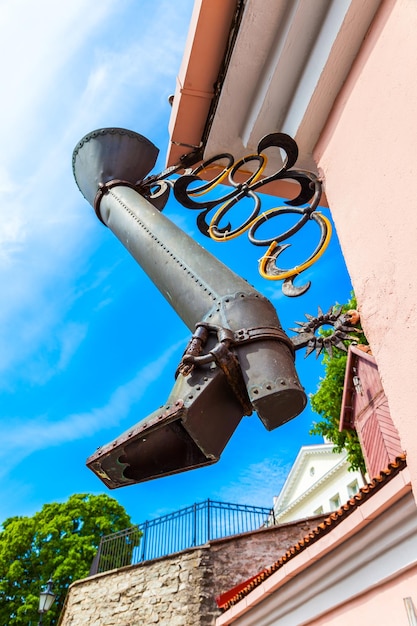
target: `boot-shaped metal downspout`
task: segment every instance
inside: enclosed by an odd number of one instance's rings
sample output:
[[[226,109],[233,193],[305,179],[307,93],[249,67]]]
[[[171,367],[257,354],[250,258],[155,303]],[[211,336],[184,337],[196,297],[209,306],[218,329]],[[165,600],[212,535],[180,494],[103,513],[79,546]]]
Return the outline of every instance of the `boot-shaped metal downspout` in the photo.
[[[111,488],[130,484],[212,463],[217,460],[243,415],[256,411],[267,429],[272,429],[298,415],[305,407],[306,397],[296,374],[292,343],[282,330],[275,310],[271,303],[245,281],[209,253],[168,219],[140,193],[140,182],[152,168],[158,153],[157,148],[141,135],[121,129],[103,129],[89,134],[75,148],[73,159],[74,176],[83,195],[95,208],[99,218],[125,246],[192,332],[193,336],[180,364],[175,385],[165,405],[89,458],[86,464]]]

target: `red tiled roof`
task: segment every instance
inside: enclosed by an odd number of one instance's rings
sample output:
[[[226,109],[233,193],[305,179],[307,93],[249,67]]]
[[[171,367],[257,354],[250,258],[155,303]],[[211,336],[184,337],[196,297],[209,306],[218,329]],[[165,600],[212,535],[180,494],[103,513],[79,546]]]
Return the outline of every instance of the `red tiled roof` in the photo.
[[[329,532],[345,519],[364,502],[366,501],[400,472],[406,465],[406,459],[405,455],[400,455],[383,471],[369,483],[360,489],[360,491],[338,510],[333,512],[306,536],[293,546],[277,561],[271,566],[263,570],[254,576],[216,598],[216,601],[220,609],[226,610],[241,600],[291,559]]]

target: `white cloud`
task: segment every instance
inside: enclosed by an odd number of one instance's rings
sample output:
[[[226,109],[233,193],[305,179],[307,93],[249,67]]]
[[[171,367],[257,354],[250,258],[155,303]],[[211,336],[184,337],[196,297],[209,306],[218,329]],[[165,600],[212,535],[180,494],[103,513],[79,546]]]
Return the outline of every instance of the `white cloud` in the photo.
[[[71,323],[66,326],[60,338],[60,353],[57,365],[57,370],[64,370],[77,350],[78,346],[80,345],[87,333],[87,326],[84,324]]]
[[[0,477],[12,471],[13,467],[34,452],[72,442],[88,437],[98,432],[118,425],[129,413],[132,408],[143,396],[149,387],[161,377],[171,358],[183,343],[181,341],[165,350],[158,358],[141,368],[133,378],[114,390],[106,404],[86,412],[72,414],[57,420],[47,415],[43,415],[33,419],[8,420],[8,428],[2,433],[2,445],[0,449]]]
[[[0,133],[4,148],[0,160],[0,201],[0,279],[2,286],[2,305],[0,313],[0,371],[9,372],[11,367],[37,352],[40,342],[48,337],[62,316],[63,308],[71,303],[66,296],[75,259],[69,260],[80,249],[89,227],[80,228],[79,217],[71,208],[71,200],[65,188],[73,181],[66,182],[62,174],[69,166],[71,151],[61,143],[62,127],[48,128],[47,124],[52,123],[50,102],[52,94],[57,93],[64,82],[66,63],[116,5],[115,0],[101,2],[91,11],[87,0],[76,0],[64,6],[51,0],[32,3],[17,0],[12,3],[3,3],[0,21],[0,51],[5,62],[2,75],[7,87],[7,96],[1,99],[0,112],[3,123]]]
[[[219,492],[219,498],[227,502],[247,504],[249,502],[254,506],[264,506],[268,507],[273,505],[272,497],[278,493],[284,483],[290,468],[290,464],[284,464],[281,458],[274,458],[272,457],[251,465],[244,469],[237,478],[238,479],[229,484]]]
[[[7,86],[7,96],[0,104],[1,118],[7,121],[0,131],[4,150],[0,160],[0,281],[2,285],[2,307],[0,313],[0,372],[9,376],[14,368],[35,354],[52,333],[57,334],[77,295],[76,283],[85,270],[89,255],[94,251],[99,230],[71,175],[71,152],[84,133],[101,125],[116,125],[126,117],[135,118],[148,127],[161,111],[154,99],[155,89],[165,90],[177,71],[184,41],[176,35],[182,12],[189,9],[190,2],[161,2],[157,18],[128,26],[132,30],[126,36],[121,32],[116,44],[107,45],[106,37],[128,6],[134,16],[138,16],[138,7],[127,0],[105,0],[93,6],[86,0],[76,0],[64,6],[52,0],[45,0],[32,4],[24,0],[3,5],[0,20],[0,53],[10,61],[5,63],[3,79]],[[155,5],[144,1],[143,10],[148,11]],[[29,373],[30,366],[20,370]]]
[[[3,145],[7,145],[8,149],[4,155],[10,163],[19,153],[23,143],[33,135],[38,124],[43,124],[48,102],[54,93],[58,92],[64,83],[66,64],[69,60],[92,35],[102,22],[116,6],[115,0],[104,0],[93,7],[88,0],[74,0],[64,6],[52,0],[40,0],[34,3],[23,0],[14,0],[14,2],[2,3],[0,26],[0,50],[2,58],[7,60],[2,67],[2,78],[7,89],[1,103],[2,119],[8,121],[2,128]]]
[[[22,251],[26,237],[26,231],[22,217],[22,216],[14,214],[10,216],[7,221],[0,222],[0,267],[5,266],[10,267],[15,257]]]
[[[127,382],[113,392],[107,389],[90,411],[92,400],[83,400],[83,380],[87,375],[98,333],[89,332],[90,323],[110,319],[112,311],[103,308],[124,293],[122,286],[106,291],[106,280],[117,264],[116,255],[107,257],[109,235],[97,220],[75,185],[71,169],[72,150],[85,133],[102,126],[127,126],[152,138],[164,136],[159,145],[163,153],[169,110],[166,95],[173,91],[184,43],[184,36],[193,0],[140,0],[104,0],[94,4],[89,0],[73,0],[69,4],[52,0],[0,2],[0,51],[3,61],[2,76],[5,87],[0,104],[2,150],[0,156],[0,282],[3,291],[0,312],[0,390],[2,402],[1,474],[17,482],[17,474],[26,470],[23,462],[13,475],[13,469],[33,453],[53,448],[58,456],[61,444],[77,454],[82,439],[118,425],[130,413],[149,385],[162,376],[169,350],[129,381],[121,359],[118,378]],[[35,471],[24,476],[24,490],[15,482],[16,506],[9,506],[11,515],[20,501],[46,497]],[[55,407],[62,404],[62,397],[68,398],[64,414],[57,415]],[[71,396],[67,389],[81,390]]]
[[[0,193],[11,193],[15,192],[17,188],[17,184],[13,181],[9,172],[5,166],[0,167]]]

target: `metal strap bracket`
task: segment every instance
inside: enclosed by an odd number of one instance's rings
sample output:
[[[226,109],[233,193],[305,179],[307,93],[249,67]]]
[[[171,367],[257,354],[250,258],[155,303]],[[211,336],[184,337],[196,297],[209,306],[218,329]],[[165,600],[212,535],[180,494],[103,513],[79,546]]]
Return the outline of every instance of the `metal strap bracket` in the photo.
[[[294,347],[291,341],[282,330],[274,327],[261,327],[240,329],[236,331],[215,325],[202,322],[196,325],[196,329],[185,351],[176,373],[185,376],[189,375],[195,367],[206,365],[214,362],[224,373],[230,386],[242,406],[245,415],[250,415],[253,411],[238,358],[231,348],[235,345],[266,339],[274,339],[285,343],[294,353]],[[206,353],[202,353],[211,332],[217,334],[217,341],[216,346]]]

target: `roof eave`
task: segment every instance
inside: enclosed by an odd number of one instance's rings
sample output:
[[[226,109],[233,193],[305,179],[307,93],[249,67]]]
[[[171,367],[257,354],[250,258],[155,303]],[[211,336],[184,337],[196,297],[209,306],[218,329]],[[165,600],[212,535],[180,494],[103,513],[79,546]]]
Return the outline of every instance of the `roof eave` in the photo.
[[[324,574],[318,577],[314,572],[313,564],[325,555],[329,554],[371,523],[402,499],[407,494],[411,493],[411,481],[404,454],[376,477],[347,503],[327,518],[313,531],[293,547],[289,549],[285,555],[271,567],[264,570],[248,580],[246,588],[242,589],[233,599],[227,596],[227,603],[222,602],[223,596],[219,597],[219,605],[227,609],[216,621],[216,626],[225,626],[237,620],[278,589],[282,589],[293,578],[309,571],[315,580],[327,578]],[[334,570],[334,562],[328,561],[329,573]],[[309,585],[300,577],[301,583],[305,589],[309,589]],[[338,533],[330,533],[337,525]],[[283,604],[283,597],[281,593],[279,603]],[[383,533],[386,534],[387,530],[383,524]],[[311,586],[310,592],[314,595],[315,591]],[[396,526],[397,522],[392,519],[392,525]],[[325,537],[324,542],[319,541]],[[335,553],[335,559],[339,558]],[[372,545],[372,541],[367,544]]]
[[[193,11],[182,63],[177,79],[176,89],[173,100],[169,126],[170,140],[167,156],[167,166],[176,165],[184,155],[198,149],[202,146],[204,132],[218,85],[218,78],[228,49],[231,27],[241,0],[196,0]]]

